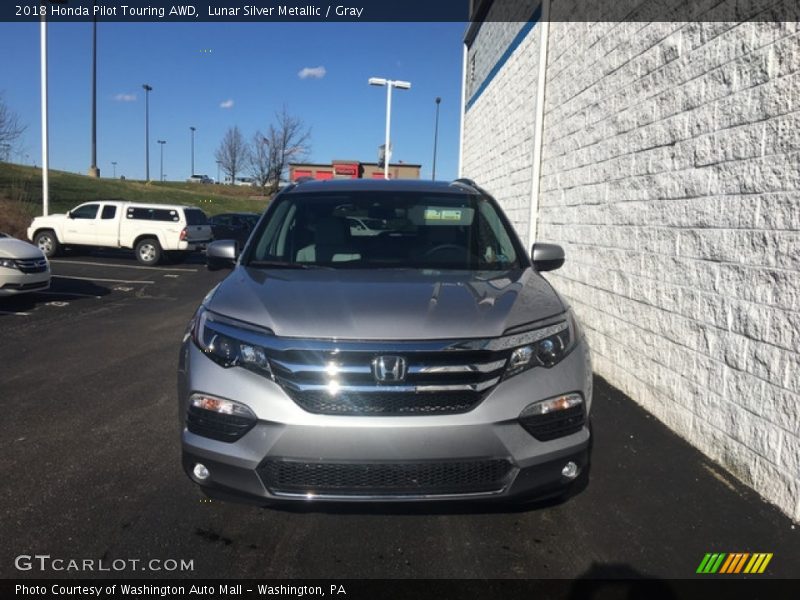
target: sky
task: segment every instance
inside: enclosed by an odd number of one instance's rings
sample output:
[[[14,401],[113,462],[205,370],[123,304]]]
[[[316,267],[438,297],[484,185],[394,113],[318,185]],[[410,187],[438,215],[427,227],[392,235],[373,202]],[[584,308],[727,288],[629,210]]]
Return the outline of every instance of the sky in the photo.
[[[247,139],[266,129],[283,106],[311,129],[311,162],[328,163],[336,158],[374,162],[385,135],[386,89],[367,85],[371,76],[410,81],[411,90],[393,90],[391,127],[392,161],[422,164],[421,177],[431,178],[437,95],[441,97],[436,179],[451,179],[457,177],[463,23],[102,23],[98,24],[97,135],[98,166],[102,177],[121,176],[138,180],[145,178],[145,83],[154,88],[150,95],[150,178],[160,177],[160,147],[156,140],[163,140],[163,170],[166,180],[184,180],[191,174],[191,126],[195,127],[195,172],[218,178],[214,153],[228,127],[238,126]],[[91,23],[52,23],[48,25],[50,164],[53,169],[86,173],[91,163]],[[0,95],[27,128],[11,157],[13,162],[41,165],[39,23],[0,23]]]

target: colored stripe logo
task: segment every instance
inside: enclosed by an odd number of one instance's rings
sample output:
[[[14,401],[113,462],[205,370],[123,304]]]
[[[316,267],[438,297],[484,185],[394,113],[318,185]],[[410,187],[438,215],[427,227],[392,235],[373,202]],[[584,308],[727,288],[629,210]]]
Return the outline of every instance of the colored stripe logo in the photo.
[[[773,553],[706,553],[696,571],[699,574],[762,574],[773,557]]]

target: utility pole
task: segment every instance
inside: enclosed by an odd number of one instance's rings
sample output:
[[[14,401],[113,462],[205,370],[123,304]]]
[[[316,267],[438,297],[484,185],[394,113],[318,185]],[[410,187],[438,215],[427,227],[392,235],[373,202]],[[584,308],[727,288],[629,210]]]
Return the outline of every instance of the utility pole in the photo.
[[[97,137],[96,133],[97,115],[97,24],[97,19],[95,15],[93,18],[93,34],[92,57],[92,102],[91,153],[91,163],[88,174],[90,177],[99,178],[101,173],[97,165]],[[96,2],[93,2],[94,9],[93,14],[96,12]]]
[[[149,93],[153,88],[147,84],[143,84],[143,89],[145,90],[146,100],[146,125],[145,129],[146,137],[146,181],[149,182],[150,181],[149,170]]]
[[[440,96],[435,98],[436,107],[435,130],[434,138],[433,155],[432,178],[435,182],[436,176],[436,170],[437,148],[438,138],[439,116],[439,107],[441,100]]]
[[[195,175],[194,158],[194,134],[196,130],[196,127],[190,125],[191,137],[191,171],[190,175]]]

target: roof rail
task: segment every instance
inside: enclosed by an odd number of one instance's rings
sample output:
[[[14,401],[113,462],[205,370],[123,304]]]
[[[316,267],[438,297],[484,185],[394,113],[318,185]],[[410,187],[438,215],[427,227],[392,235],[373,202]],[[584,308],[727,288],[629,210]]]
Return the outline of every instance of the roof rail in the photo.
[[[480,186],[473,180],[468,178],[457,178],[450,183],[452,184],[458,184],[471,187],[472,188],[479,191],[481,190]]]
[[[303,176],[298,178],[293,182],[297,185],[308,182],[313,181],[315,181],[315,178],[310,176]]]

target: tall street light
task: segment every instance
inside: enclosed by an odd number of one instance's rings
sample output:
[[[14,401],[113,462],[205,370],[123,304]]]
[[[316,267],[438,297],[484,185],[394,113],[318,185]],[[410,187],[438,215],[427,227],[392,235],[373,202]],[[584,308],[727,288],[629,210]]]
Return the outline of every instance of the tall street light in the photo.
[[[157,142],[160,146],[160,181],[162,182],[164,181],[163,166],[163,156],[164,144],[166,144],[166,140],[157,140]]]
[[[43,215],[48,217],[49,211],[49,123],[48,100],[48,59],[46,11],[42,11],[41,15],[40,30],[40,69],[41,91],[41,116],[42,156],[42,185]]]
[[[434,138],[433,155],[432,178],[435,182],[436,176],[436,170],[437,148],[438,137],[439,117],[439,106],[441,101],[441,97],[436,97],[435,100],[436,106],[435,129]]]
[[[190,125],[191,137],[191,171],[190,175],[195,175],[194,160],[194,134],[196,130],[196,127]]]
[[[391,110],[391,96],[392,88],[407,89],[411,89],[411,83],[404,81],[398,81],[381,78],[373,77],[368,80],[369,85],[378,86],[387,86],[387,101],[386,124],[385,136],[384,157],[384,178],[389,179],[389,164],[391,152],[390,149],[390,132]]]
[[[216,181],[219,185],[220,181],[220,171],[221,161],[217,160],[216,162],[217,166],[217,179]]]
[[[146,181],[150,182],[149,171],[149,93],[153,88],[147,84],[143,84],[142,86],[145,91],[146,97],[146,165]]]
[[[119,164],[115,161],[113,161],[111,162],[113,169],[113,178],[116,179],[116,165]]]
[[[92,114],[91,137],[91,164],[88,173],[90,177],[99,178],[101,173],[97,165],[97,137],[96,133],[97,117],[97,23],[97,19],[94,15],[93,22],[92,62]],[[96,10],[96,1],[93,4]],[[96,14],[94,10],[92,14]]]

